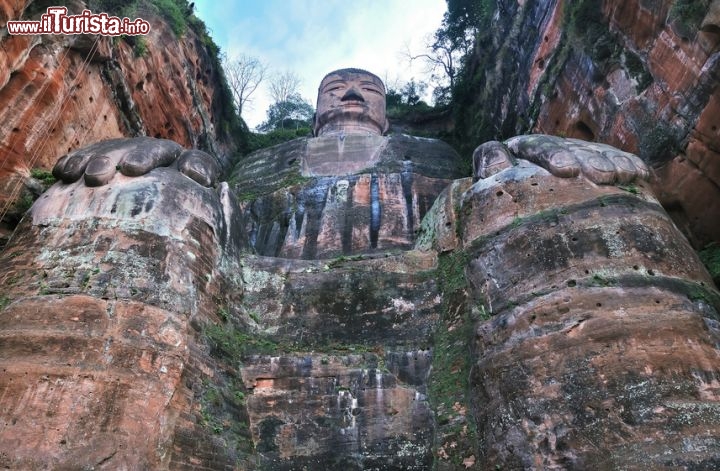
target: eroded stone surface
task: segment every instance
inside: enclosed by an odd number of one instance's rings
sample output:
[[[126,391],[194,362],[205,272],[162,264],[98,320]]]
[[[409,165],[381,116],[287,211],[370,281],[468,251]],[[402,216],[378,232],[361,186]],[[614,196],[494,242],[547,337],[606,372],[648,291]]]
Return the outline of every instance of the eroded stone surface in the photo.
[[[369,72],[359,69],[348,68],[331,72],[324,77],[319,87],[316,116],[314,126],[314,134],[318,136],[334,134],[360,134],[381,135],[388,131],[389,123],[386,117],[385,94],[385,86],[380,78]]]
[[[69,184],[82,178],[87,186],[94,187],[105,185],[110,182],[118,171],[124,175],[134,177],[143,175],[156,168],[173,165],[182,173],[204,186],[211,186],[216,183],[220,170],[217,159],[200,150],[186,150],[174,141],[144,137],[136,138],[114,139],[100,142],[60,157],[53,169],[53,176]]]
[[[204,469],[366,469],[609,468],[713,467],[720,455],[718,405],[720,298],[702,265],[643,180],[646,169],[632,157],[605,146],[546,136],[527,136],[489,145],[497,152],[480,156],[475,178],[463,178],[456,157],[437,141],[398,136],[322,136],[319,141],[298,140],[253,154],[234,171],[232,186],[205,187],[174,168],[160,166],[141,176],[110,175],[104,186],[58,183],[37,202],[2,256],[0,323],[0,389],[0,464],[10,467]],[[202,159],[184,164],[181,154],[179,167],[205,173]]]
[[[659,172],[653,191],[697,249],[720,239],[720,196],[717,170],[719,161],[718,82],[720,34],[717,24],[717,1],[683,3],[671,0],[607,0],[600,2],[570,2],[555,0],[542,0],[537,2],[492,3],[474,50],[469,56],[466,78],[472,85],[459,106],[467,112],[456,124],[461,130],[458,135],[502,136],[506,137],[531,132],[558,135],[605,143],[638,155]],[[469,150],[481,142],[466,142]]]
[[[462,194],[454,216],[447,210],[438,213],[455,227],[455,249],[467,263],[462,275],[467,278],[465,309],[477,316],[473,346],[473,367],[468,405],[472,410],[484,451],[477,461],[480,468],[585,468],[672,469],[678,466],[715,467],[720,450],[714,431],[720,424],[717,413],[718,342],[717,325],[720,301],[709,276],[691,248],[642,181],[630,186],[597,185],[585,178],[558,178],[540,167],[518,159],[517,164],[478,181]],[[426,233],[445,226],[440,222],[422,227]],[[452,192],[444,194],[437,204],[446,206]],[[439,240],[448,239],[453,233],[440,233]]]
[[[432,462],[432,416],[424,388],[429,366],[429,351],[396,352],[379,360],[395,371],[395,375],[378,365],[378,358],[372,354],[338,355],[309,354],[302,357],[252,357],[241,372],[246,385],[253,392],[248,401],[252,432],[264,464],[273,469],[298,469],[304,466],[328,469],[428,469]],[[403,383],[397,375],[412,366],[420,385]],[[397,358],[407,361],[403,364],[391,362]]]
[[[446,144],[436,140],[399,135],[387,136],[346,135],[297,140],[257,152],[247,157],[236,169],[231,179],[236,193],[249,201],[247,208],[252,243],[259,254],[289,258],[312,259],[411,247],[419,224],[437,196],[452,179],[464,176],[459,156]]]
[[[326,469],[429,469],[432,464],[433,419],[428,398],[427,384],[432,358],[430,347],[440,301],[439,293],[430,273],[436,262],[430,253],[408,252],[402,255],[369,257],[317,262],[259,257],[246,258],[242,273],[246,288],[243,305],[252,312],[258,335],[275,343],[275,354],[246,357],[240,370],[244,383],[252,392],[247,401],[252,433],[262,462],[271,469],[293,469],[319,467]]]
[[[3,311],[1,321],[3,347],[0,356],[3,372],[0,382],[3,426],[0,437],[4,465],[14,469],[35,469],[50,466],[60,469],[71,469],[100,467],[119,469],[158,468],[172,440],[173,426],[169,412],[173,394],[182,387],[180,381],[188,359],[187,316],[133,301],[107,301],[85,295],[47,295],[27,297],[16,301]],[[148,444],[158,448],[159,454],[148,453]]]
[[[228,196],[227,185],[217,189],[205,188],[174,169],[158,168],[141,177],[114,176],[107,186],[93,188],[80,181],[70,184],[57,183],[38,201],[2,256],[3,260],[0,362],[3,368],[0,455],[3,465],[15,468],[177,469],[182,464],[192,463],[223,468],[236,461],[235,448],[213,446],[213,431],[199,419],[203,413],[203,395],[209,384],[221,388],[225,381],[211,358],[200,353],[195,329],[217,316],[217,299],[231,300],[242,294],[242,286],[233,281],[238,268],[235,258],[247,244],[236,228],[243,226],[236,203]]]
[[[150,34],[143,38],[147,42],[146,53],[140,57],[134,50],[131,39],[117,41],[108,36],[72,35],[2,36],[0,54],[0,165],[0,210],[10,209],[0,222],[0,245],[4,245],[26,207],[17,203],[34,196],[30,171],[34,169],[50,170],[58,157],[105,139],[141,136],[170,139],[188,148],[201,148],[217,156],[224,171],[229,170],[234,141],[219,124],[227,107],[219,93],[220,71],[211,58],[208,47],[190,27],[178,38],[164,16],[149,11],[142,13],[152,25]],[[48,5],[29,1],[1,0],[0,5],[0,26],[9,20],[38,19]],[[80,14],[85,7],[81,1],[65,2],[70,14]]]

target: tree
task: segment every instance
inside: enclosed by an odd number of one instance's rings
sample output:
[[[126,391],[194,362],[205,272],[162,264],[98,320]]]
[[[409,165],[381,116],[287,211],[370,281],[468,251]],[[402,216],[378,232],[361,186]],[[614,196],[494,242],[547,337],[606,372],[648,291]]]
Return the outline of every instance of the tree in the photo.
[[[453,15],[449,12],[445,14],[442,25],[428,41],[427,52],[419,54],[412,54],[407,46],[404,54],[411,63],[415,60],[422,59],[427,64],[427,73],[430,73],[435,86],[433,94],[437,103],[444,103],[448,101],[451,91],[454,87],[464,61],[473,47],[478,29],[474,22],[476,17],[484,14],[486,2],[472,2],[465,0],[449,1],[449,4],[459,4],[455,6],[461,11]]]
[[[237,107],[239,115],[242,115],[243,108],[251,101],[251,96],[256,90],[265,77],[268,67],[255,57],[243,55],[233,60],[225,59],[223,64],[229,86],[233,95],[234,102]]]
[[[301,81],[299,77],[293,72],[288,70],[284,72],[276,74],[270,79],[269,88],[269,92],[272,99],[275,104],[289,101],[292,95],[299,95],[299,88]]]
[[[427,83],[420,81],[416,82],[414,78],[411,78],[411,80],[402,84],[398,83],[392,88],[388,88],[386,94],[386,104],[388,109],[401,107],[403,108],[414,107],[420,104],[427,105],[422,100],[422,96],[424,95],[427,88]]]
[[[427,85],[423,82],[416,82],[414,78],[413,78],[403,86],[401,90],[401,95],[403,98],[406,105],[412,106],[416,106],[421,100],[422,96],[425,92]]]
[[[296,129],[307,127],[311,127],[314,113],[314,108],[304,99],[297,93],[292,93],[285,100],[277,102],[270,106],[267,112],[267,120],[258,127],[258,130],[265,132],[294,127]]]

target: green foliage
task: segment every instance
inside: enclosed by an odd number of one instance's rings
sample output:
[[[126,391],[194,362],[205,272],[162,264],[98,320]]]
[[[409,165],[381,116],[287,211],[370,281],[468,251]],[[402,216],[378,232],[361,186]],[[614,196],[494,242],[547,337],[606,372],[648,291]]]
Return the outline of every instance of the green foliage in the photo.
[[[296,129],[276,129],[266,133],[250,133],[248,139],[247,152],[252,152],[259,149],[269,147],[301,137],[307,137],[312,135],[312,131],[310,127],[300,127]]]
[[[441,254],[438,259],[438,277],[441,288],[444,295],[449,295],[465,289],[467,285],[467,281],[465,275],[465,269],[469,257],[464,251],[458,250],[449,253]]]
[[[633,194],[637,194],[640,192],[634,184],[630,184],[628,185],[618,185],[618,188],[629,193]]]
[[[710,0],[676,0],[673,4],[668,15],[668,20],[674,23],[679,34],[688,38],[694,38],[708,10],[710,4]]]
[[[410,118],[416,118],[420,115],[425,115],[435,113],[436,109],[430,106],[424,101],[421,98],[427,88],[427,84],[423,82],[416,82],[413,78],[410,81],[402,85],[399,90],[389,88],[386,93],[386,105],[388,118],[396,120],[404,120]]]
[[[204,333],[211,350],[212,356],[226,362],[235,368],[243,362],[248,356],[257,355],[276,355],[293,352],[304,351],[312,351],[332,355],[367,354],[368,367],[384,369],[384,352],[382,347],[376,345],[345,343],[333,341],[311,342],[279,341],[259,332],[252,333],[229,322],[222,325],[212,325],[205,328]],[[244,394],[235,394],[235,398],[244,398]]]
[[[229,314],[227,308],[224,306],[220,306],[217,310],[217,315],[223,322],[227,322],[229,319]]]
[[[10,304],[10,300],[7,296],[3,295],[4,296],[0,296],[0,311],[4,310],[5,307]]]
[[[314,114],[314,108],[298,94],[292,94],[285,100],[272,104],[267,111],[267,120],[258,127],[259,130],[265,132],[277,130],[293,129],[298,130],[302,128],[308,128],[312,127]]]
[[[134,45],[133,50],[136,57],[142,57],[146,56],[148,51],[147,48],[147,39],[143,36],[137,36],[134,40]]]
[[[156,11],[164,17],[169,23],[171,28],[177,37],[181,37],[187,28],[187,17],[191,13],[188,2],[184,0],[150,0],[151,5],[155,7]]]
[[[263,355],[276,354],[280,349],[280,345],[273,340],[261,334],[252,334],[232,324],[228,323],[223,325],[211,325],[205,329],[205,335],[212,349],[212,353],[216,356],[224,359],[235,365],[240,364],[245,356],[256,354]]]
[[[192,10],[187,0],[88,0],[88,6],[92,11],[97,13],[104,12],[112,16],[125,17],[134,19],[140,16],[139,12],[145,7],[148,7],[166,19],[174,33],[179,37],[183,35],[187,28],[189,18],[192,14]]]
[[[207,379],[203,380],[200,390],[200,404],[199,423],[214,435],[219,435],[223,441],[225,450],[238,461],[239,466],[249,455],[255,452],[249,428],[249,419],[244,408],[245,400],[245,389],[240,379],[236,377],[231,377],[221,374],[211,380]]]
[[[699,254],[701,260],[708,270],[716,284],[719,285],[720,277],[720,243],[712,243],[700,251]]]
[[[326,269],[330,269],[340,267],[350,262],[361,261],[365,259],[365,255],[361,254],[356,255],[350,255],[352,256],[341,255],[329,261],[326,265]]]
[[[473,355],[470,349],[473,342],[473,333],[476,320],[471,318],[467,303],[465,268],[470,256],[461,250],[439,255],[436,276],[443,296],[442,317],[434,333],[433,340],[433,366],[428,385],[429,399],[434,411],[438,426],[435,445],[437,450],[441,448],[451,463],[457,466],[461,465],[463,458],[476,451],[477,441],[477,431],[470,407],[470,375]],[[453,442],[455,446],[447,446]]]
[[[427,89],[427,83],[420,81],[416,82],[414,78],[413,78],[401,87],[399,91],[391,89],[386,93],[386,100],[388,107],[399,105],[403,105],[412,107],[421,103],[420,99]]]
[[[254,322],[259,324],[261,320],[260,317],[257,313],[257,312],[251,310],[251,311],[248,312],[248,317],[250,317]]]
[[[192,14],[187,20],[189,26],[198,36],[213,60],[219,63],[221,62],[220,49],[218,45],[214,42],[204,22]]]
[[[94,13],[107,13],[111,16],[116,16],[121,18],[126,17],[133,19],[137,18],[137,12],[139,1],[137,0],[88,0],[87,4],[89,9]]]
[[[14,208],[15,212],[19,214],[23,214],[27,212],[31,207],[35,200],[32,194],[28,192],[24,192],[20,198],[15,202]]]
[[[495,8],[495,0],[447,0],[448,9],[443,21],[443,29],[453,40],[458,41],[466,36],[468,31],[480,29],[483,25],[489,25],[493,13]]]
[[[625,49],[616,36],[611,32],[602,12],[602,0],[582,0],[577,2],[571,2],[566,13],[566,26],[571,42],[578,48],[585,51],[600,68],[607,69],[619,64],[625,68],[630,76],[638,82],[638,91],[642,91],[652,83],[652,76],[646,68],[640,57],[629,49]]]
[[[52,185],[56,182],[56,178],[52,175],[51,171],[46,170],[41,168],[35,168],[30,170],[31,177],[35,179],[40,181],[43,185],[46,188]]]
[[[610,280],[602,275],[595,273],[592,277],[588,282],[588,286],[599,287],[605,287],[612,286],[615,282],[614,280]]]
[[[656,120],[651,112],[648,110],[645,114],[637,119],[635,124],[636,132],[639,138],[639,155],[643,160],[651,165],[658,162],[665,162],[678,153],[681,147],[682,133],[670,123],[660,120]]]
[[[645,66],[641,59],[636,54],[629,50],[626,50],[624,54],[624,61],[625,67],[631,77],[637,81],[638,85],[637,89],[640,91],[644,90],[651,84],[653,80],[652,76]]]
[[[569,3],[566,19],[569,35],[579,48],[584,50],[596,63],[601,64],[609,60],[618,58],[622,48],[615,36],[611,33],[602,13],[602,0],[582,0]]]

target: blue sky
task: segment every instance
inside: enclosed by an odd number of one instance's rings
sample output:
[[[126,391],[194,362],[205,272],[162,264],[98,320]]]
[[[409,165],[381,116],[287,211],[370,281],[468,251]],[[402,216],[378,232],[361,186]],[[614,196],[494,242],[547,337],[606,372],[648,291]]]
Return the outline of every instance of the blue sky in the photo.
[[[281,72],[290,69],[302,79],[300,94],[315,106],[318,84],[325,74],[338,68],[355,67],[369,70],[387,81],[389,86],[414,79],[426,79],[427,66],[420,61],[408,62],[401,54],[408,46],[413,53],[423,52],[428,39],[439,26],[446,8],[445,0],[366,0],[362,2],[342,0],[195,0],[196,13],[207,25],[214,40],[230,58],[243,54],[257,57],[269,66],[270,71]],[[243,117],[251,128],[263,122],[270,101],[264,86],[255,93],[253,102]]]

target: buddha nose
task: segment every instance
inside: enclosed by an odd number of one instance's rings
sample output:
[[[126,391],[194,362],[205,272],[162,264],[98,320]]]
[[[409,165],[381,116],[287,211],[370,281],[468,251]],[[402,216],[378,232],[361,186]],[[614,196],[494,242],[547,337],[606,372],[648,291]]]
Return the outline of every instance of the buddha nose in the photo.
[[[346,92],[341,99],[341,101],[360,101],[364,102],[365,101],[361,93],[357,88],[353,86],[353,87],[349,88]]]

